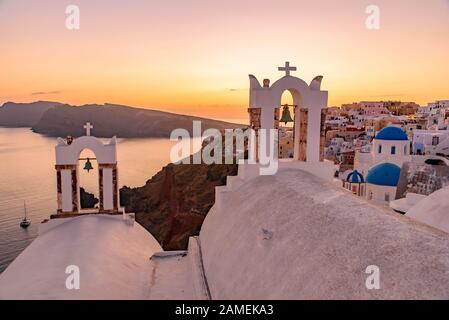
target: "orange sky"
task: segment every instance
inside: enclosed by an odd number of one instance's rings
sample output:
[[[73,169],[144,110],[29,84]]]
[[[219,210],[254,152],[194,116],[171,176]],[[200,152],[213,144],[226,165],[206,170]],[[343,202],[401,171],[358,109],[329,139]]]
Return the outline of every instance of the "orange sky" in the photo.
[[[324,76],[322,88],[329,91],[329,105],[364,100],[400,100],[415,101],[422,104],[439,99],[449,99],[449,0],[404,0],[304,1],[300,0],[246,1],[177,0],[165,1],[42,0],[38,1],[0,0],[0,102],[47,100],[77,104],[110,102],[214,117],[245,118],[248,101],[248,74],[253,73],[260,79],[267,77],[273,81],[282,75],[276,68],[287,60],[299,68],[294,74],[308,82],[319,73]],[[65,7],[70,4],[78,4],[81,12],[81,29],[76,31],[65,29]],[[366,7],[374,3],[380,7],[380,31],[369,30],[365,27]]]

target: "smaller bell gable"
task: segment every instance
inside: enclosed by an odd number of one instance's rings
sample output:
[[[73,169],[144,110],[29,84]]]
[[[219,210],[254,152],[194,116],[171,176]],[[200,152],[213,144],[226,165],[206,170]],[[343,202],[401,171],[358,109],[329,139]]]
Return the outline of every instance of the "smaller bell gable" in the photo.
[[[73,141],[70,145],[65,143],[61,144],[59,139],[63,140],[58,137],[58,143],[55,148],[56,154],[56,165],[77,165],[80,154],[84,149],[89,149],[95,154],[98,164],[113,164],[117,162],[116,151],[116,141],[113,137],[109,144],[105,144],[99,139],[95,137],[91,136],[83,136],[73,140]]]

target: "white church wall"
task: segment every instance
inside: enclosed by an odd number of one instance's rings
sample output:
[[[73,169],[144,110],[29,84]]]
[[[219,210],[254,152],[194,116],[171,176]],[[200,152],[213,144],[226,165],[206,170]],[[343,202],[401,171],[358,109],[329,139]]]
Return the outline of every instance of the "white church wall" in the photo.
[[[379,140],[373,139],[373,147],[370,153],[363,153],[358,151],[355,153],[354,164],[354,169],[361,173],[365,177],[366,177],[370,168],[382,162],[392,163],[402,168],[403,163],[411,161],[410,148],[409,141],[401,141]],[[392,154],[392,147],[395,147],[395,154]]]
[[[374,146],[372,151],[373,155],[374,163],[375,164],[382,162],[387,162],[395,164],[401,167],[404,162],[410,161],[410,150],[409,141],[401,141],[379,140],[374,139]],[[395,149],[395,154],[392,154],[392,150],[393,146]]]
[[[62,202],[62,210],[65,212],[69,212],[73,211],[72,189],[72,174],[71,170],[61,170],[61,180]]]
[[[310,108],[309,111],[309,119],[307,129],[307,161],[312,162],[320,162],[320,142],[321,120],[321,108]]]
[[[96,138],[92,136],[84,136],[75,139],[70,145],[62,144],[58,144],[56,147],[56,164],[59,165],[61,164],[66,165],[70,164],[75,165],[77,164],[80,153],[85,149],[91,150],[95,155],[99,164],[108,164],[117,162],[116,151],[115,139],[111,140],[111,144],[103,144],[100,139]]]
[[[367,183],[366,186],[366,193],[365,193],[367,200],[373,201],[381,203],[387,203],[390,201],[395,200],[397,187],[387,186],[374,185],[374,184]]]
[[[107,210],[111,210],[114,208],[113,201],[113,172],[112,168],[104,168],[103,171],[103,193],[104,209]]]

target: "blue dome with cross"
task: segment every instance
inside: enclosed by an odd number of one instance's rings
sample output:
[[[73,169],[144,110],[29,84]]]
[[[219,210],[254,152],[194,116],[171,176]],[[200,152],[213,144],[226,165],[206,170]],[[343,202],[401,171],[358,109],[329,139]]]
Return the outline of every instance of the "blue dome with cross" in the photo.
[[[347,182],[354,183],[364,183],[365,181],[363,175],[356,170],[355,170],[348,174],[348,175],[346,179]]]
[[[390,127],[386,127],[379,131],[380,132],[376,135],[375,139],[380,140],[401,141],[407,141],[408,137],[406,133],[400,128],[399,127],[389,126]]]
[[[398,184],[401,170],[399,166],[391,163],[382,163],[375,166],[369,170],[367,177],[367,183],[383,186],[391,186],[396,187]]]

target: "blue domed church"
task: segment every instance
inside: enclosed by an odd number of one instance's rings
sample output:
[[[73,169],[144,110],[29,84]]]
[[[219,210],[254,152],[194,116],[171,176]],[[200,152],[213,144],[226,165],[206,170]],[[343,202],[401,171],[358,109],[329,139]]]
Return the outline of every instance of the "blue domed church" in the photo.
[[[344,188],[351,191],[354,194],[360,196],[364,196],[366,187],[365,180],[362,174],[360,173],[356,170],[349,172],[346,177],[342,180]]]
[[[379,131],[376,135],[373,141],[370,153],[364,153],[356,152],[354,164],[355,171],[365,177],[364,192],[358,192],[362,196],[366,196],[367,199],[379,202],[388,202],[395,199],[396,195],[396,191],[399,180],[402,164],[406,162],[410,161],[410,143],[407,135],[401,128],[393,126],[388,126]],[[349,185],[351,191],[355,189],[353,185]],[[348,188],[347,184],[344,188]]]
[[[358,151],[356,152],[354,162],[354,168],[365,177],[368,175],[368,171],[376,165],[385,162],[394,164],[400,168],[404,162],[409,162],[411,159],[410,153],[411,149],[410,142],[406,133],[401,128],[393,126],[388,126],[379,131],[374,138],[371,148],[371,152],[365,153]]]

